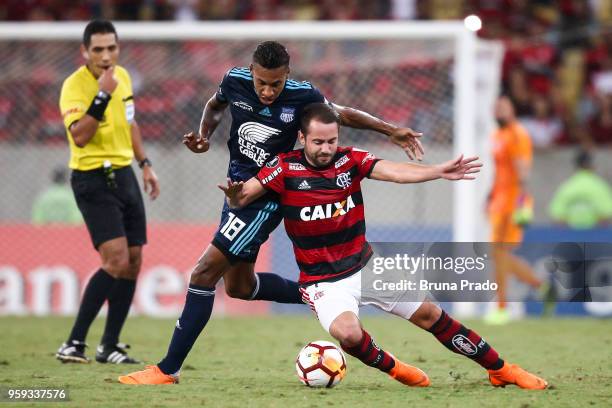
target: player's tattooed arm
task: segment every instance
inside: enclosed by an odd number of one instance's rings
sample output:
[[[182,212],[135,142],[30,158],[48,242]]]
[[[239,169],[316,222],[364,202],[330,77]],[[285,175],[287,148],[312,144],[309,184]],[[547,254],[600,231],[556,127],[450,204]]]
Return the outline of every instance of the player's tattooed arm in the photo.
[[[238,182],[231,181],[231,179],[227,178],[227,185],[223,185],[219,184],[218,187],[225,193],[228,204],[230,208],[240,208],[249,204],[265,194],[266,190],[258,179],[254,177],[245,182],[242,181]]]
[[[475,178],[474,174],[479,172],[482,166],[477,157],[464,158],[461,154],[459,157],[437,165],[422,165],[411,163],[403,163],[381,160],[376,163],[370,175],[371,179],[401,183],[418,183],[442,178],[448,180],[471,180]]]
[[[359,129],[369,129],[387,135],[392,142],[402,148],[411,160],[416,159],[420,161],[424,154],[424,149],[419,139],[423,134],[408,128],[402,128],[384,121],[366,112],[351,108],[333,104],[340,117],[341,125]]]
[[[227,108],[228,104],[219,102],[214,94],[207,102],[204,109],[201,120],[198,135],[196,136],[194,132],[190,132],[184,135],[183,138],[182,143],[195,153],[203,153],[209,150],[209,140],[215,129],[216,129],[222,118],[223,111]]]

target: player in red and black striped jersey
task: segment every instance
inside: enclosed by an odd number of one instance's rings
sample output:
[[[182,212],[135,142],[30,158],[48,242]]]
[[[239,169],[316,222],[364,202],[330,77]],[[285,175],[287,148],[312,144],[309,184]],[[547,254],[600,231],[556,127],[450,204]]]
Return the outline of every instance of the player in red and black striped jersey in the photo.
[[[319,167],[313,166],[306,157],[303,149],[280,155],[273,161],[264,166],[256,176],[262,186],[280,194],[282,212],[286,231],[293,243],[295,256],[301,272],[299,284],[307,284],[313,282],[338,280],[360,270],[368,261],[372,254],[372,250],[365,239],[365,225],[363,203],[360,182],[364,177],[369,177],[378,159],[366,151],[350,147],[339,147],[327,166]]]
[[[256,176],[245,182],[229,182],[219,186],[225,193],[232,208],[246,205],[271,190],[279,194],[286,231],[293,244],[295,255],[299,268],[304,302],[310,305],[324,328],[339,341],[343,349],[366,364],[378,368],[404,384],[412,386],[429,386],[429,379],[423,371],[402,362],[377,346],[369,335],[362,327],[358,317],[359,306],[369,304],[401,317],[430,332],[446,347],[452,351],[470,358],[488,370],[491,384],[495,386],[514,384],[526,389],[542,389],[547,387],[546,381],[512,364],[504,362],[490,345],[476,333],[452,318],[433,302],[394,302],[378,298],[361,291],[361,271],[372,255],[372,250],[365,238],[365,224],[360,182],[364,178],[401,183],[423,182],[443,178],[449,180],[471,180],[481,167],[476,157],[466,158],[460,157],[438,165],[421,165],[380,160],[370,153],[353,147],[338,147],[339,121],[334,109],[326,104],[316,103],[307,106],[303,111],[299,139],[304,149],[278,155],[265,165]]]

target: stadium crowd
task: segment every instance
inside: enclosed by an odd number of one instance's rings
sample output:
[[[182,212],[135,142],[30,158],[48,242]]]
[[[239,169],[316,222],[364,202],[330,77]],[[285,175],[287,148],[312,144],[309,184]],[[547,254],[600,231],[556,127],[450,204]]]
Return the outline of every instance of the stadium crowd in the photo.
[[[515,104],[520,119],[529,130],[535,147],[541,149],[567,144],[580,144],[588,148],[593,144],[612,144],[612,0],[515,0],[388,0],[375,2],[363,0],[119,0],[66,2],[61,0],[6,0],[0,6],[0,19],[12,21],[61,20],[87,20],[95,16],[120,20],[352,20],[369,19],[420,20],[460,19],[470,14],[477,14],[484,22],[479,34],[482,38],[502,40],[506,46],[501,86]],[[151,124],[143,132],[145,138],[162,142],[167,134],[182,134],[186,123],[195,122],[187,112],[199,112],[203,89],[213,89],[218,76],[231,65],[243,65],[232,53],[214,50],[214,43],[186,43],[179,47],[161,43],[147,50],[146,66],[136,67],[136,72],[148,73],[135,80],[139,115],[153,118],[163,112],[173,119],[165,120],[166,130],[155,120],[142,122]],[[445,75],[431,75],[431,66],[422,65],[417,68],[407,59],[391,76],[383,64],[361,69],[360,74],[368,70],[368,79],[354,88],[365,109],[393,121],[420,128],[440,142],[449,142],[451,130],[444,120],[435,125],[423,114],[452,116],[448,102],[452,87]],[[53,100],[60,85],[50,78],[62,77],[64,72],[52,72],[55,68],[40,63],[33,48],[31,52],[21,50],[18,58],[10,63],[0,87],[0,140],[55,142],[65,138],[56,106],[43,101]],[[352,77],[351,70],[334,70],[330,63],[347,53],[356,55],[360,50],[343,47],[320,56],[318,72],[308,77],[330,98],[337,97],[339,87]],[[394,82],[417,90],[403,101],[386,101],[381,97]],[[19,76],[19,63],[38,63],[36,74],[26,81]],[[138,47],[130,51],[137,58],[145,53],[145,48]],[[215,65],[206,60],[207,70],[200,68],[209,55],[215,55]],[[17,135],[10,131],[16,124],[27,127]],[[441,71],[448,68],[450,61],[435,64]],[[78,55],[68,65],[79,64]],[[347,100],[356,100],[357,96],[348,95]],[[155,66],[167,67],[157,72]],[[138,80],[146,85],[139,88]],[[38,117],[37,122],[26,118]]]

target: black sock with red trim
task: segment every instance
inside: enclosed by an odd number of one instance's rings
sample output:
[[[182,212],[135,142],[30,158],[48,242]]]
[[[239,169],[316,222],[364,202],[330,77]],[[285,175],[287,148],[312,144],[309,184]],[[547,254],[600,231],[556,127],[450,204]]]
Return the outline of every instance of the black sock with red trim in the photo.
[[[501,368],[505,362],[499,356],[497,352],[481,337],[475,332],[467,328],[457,321],[452,318],[443,310],[442,314],[438,320],[428,331],[432,333],[445,347],[453,352],[467,357],[473,360],[486,369],[496,370]]]
[[[388,372],[395,366],[395,362],[391,355],[378,347],[371,337],[366,331],[362,329],[362,338],[360,344],[351,348],[341,344],[342,349],[347,353],[363,362],[365,364],[379,369],[384,372]]]

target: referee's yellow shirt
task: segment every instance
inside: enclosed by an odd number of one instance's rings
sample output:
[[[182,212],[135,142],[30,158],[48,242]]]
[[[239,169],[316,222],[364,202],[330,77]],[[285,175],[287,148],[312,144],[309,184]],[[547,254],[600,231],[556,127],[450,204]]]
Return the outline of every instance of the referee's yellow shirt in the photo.
[[[114,167],[122,167],[130,165],[134,155],[131,136],[131,124],[134,119],[135,110],[130,76],[126,69],[116,65],[113,72],[118,83],[96,132],[92,139],[82,149],[76,145],[69,129],[70,125],[81,118],[87,111],[99,89],[97,80],[86,66],[82,66],[67,78],[63,83],[59,102],[65,128],[66,128],[71,154],[69,168],[86,171],[102,167],[104,161],[109,160]]]

